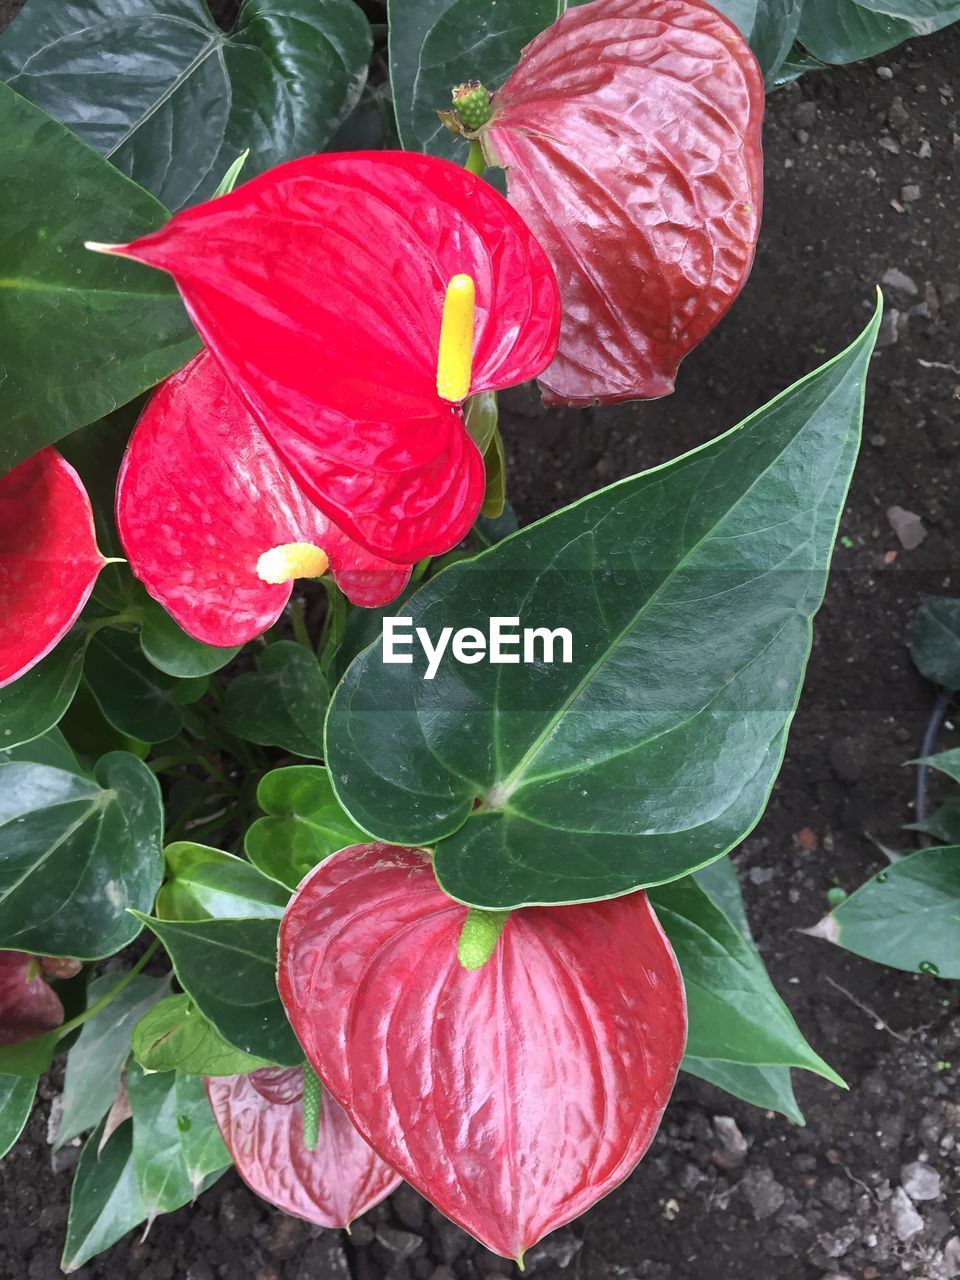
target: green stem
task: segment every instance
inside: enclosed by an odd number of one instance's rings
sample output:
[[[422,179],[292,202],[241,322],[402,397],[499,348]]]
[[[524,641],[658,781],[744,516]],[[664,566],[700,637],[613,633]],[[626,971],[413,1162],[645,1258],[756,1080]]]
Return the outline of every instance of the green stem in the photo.
[[[118,613],[110,616],[93,619],[81,619],[81,624],[86,631],[89,638],[104,628],[123,624],[128,625],[134,625],[140,620],[131,614]]]
[[[468,171],[478,176],[482,175],[486,167],[486,161],[483,152],[482,146],[479,139],[471,139],[470,141],[468,154],[464,166]]]
[[[313,653],[313,646],[308,633],[303,605],[300,600],[294,599],[291,604],[291,614],[294,636],[295,640]]]
[[[160,940],[154,940],[140,958],[106,994],[81,1013],[61,1025],[58,1030],[60,1038],[79,1027],[105,1008],[131,983],[134,978],[145,966],[160,947]]]

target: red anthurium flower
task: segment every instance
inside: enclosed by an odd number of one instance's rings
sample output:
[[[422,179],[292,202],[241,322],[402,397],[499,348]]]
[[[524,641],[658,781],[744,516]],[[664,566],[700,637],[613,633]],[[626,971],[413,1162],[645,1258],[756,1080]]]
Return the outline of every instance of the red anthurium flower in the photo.
[[[328,519],[305,495],[253,417],[232,390],[219,367],[207,352],[202,352],[157,389],[137,423],[120,470],[116,507],[118,531],[133,572],[187,632],[207,644],[225,647],[241,644],[274,624],[289,599],[294,577],[322,575],[328,566],[351,601],[371,608],[393,600],[407,583],[411,570],[372,555]]]
[[[343,1228],[392,1192],[402,1179],[364,1142],[339,1105],[324,1090],[320,1105],[320,1121],[316,1148],[310,1152],[304,1142],[302,1105],[303,1072],[299,1069],[265,1068],[246,1075],[205,1079],[207,1093],[222,1136],[239,1173],[254,1192],[286,1212],[324,1227]]]
[[[0,951],[0,1045],[9,1045],[38,1036],[61,1025],[64,1020],[64,1011],[60,999],[44,979],[41,961],[37,957],[14,951]]]
[[[684,992],[674,955],[643,893],[585,905],[522,909],[511,913],[490,959],[472,971],[458,961],[458,941],[468,910],[440,891],[426,853],[373,843],[347,848],[324,861],[302,882],[280,925],[278,986],[293,1029],[317,1073],[373,1148],[445,1214],[502,1256],[518,1258],[543,1235],[576,1217],[625,1178],[641,1158],[657,1129],[683,1054],[686,1025]]]
[[[540,380],[546,401],[583,404],[662,396],[672,391],[678,363],[712,329],[740,291],[752,263],[760,216],[762,177],[760,132],[764,101],[764,81],[750,49],[733,24],[702,0],[598,0],[569,9],[527,47],[514,71],[492,99],[493,117],[480,133],[487,158],[508,168],[508,195],[548,253],[560,282],[563,318],[557,357]]]
[[[402,565],[449,549],[466,533],[480,508],[484,487],[484,463],[464,428],[461,401],[470,393],[507,386],[534,376],[548,364],[556,346],[559,303],[553,269],[519,215],[488,184],[456,166],[427,156],[382,152],[312,156],[280,166],[220,198],[179,213],[160,230],[125,246],[96,246],[171,272],[204,342],[310,497],[330,519],[374,553]],[[449,309],[445,357],[438,367],[442,315]]]
[[[0,480],[0,687],[20,677],[54,648],[78,617],[105,562],[97,547],[90,501],[75,470],[51,447],[22,462]]]

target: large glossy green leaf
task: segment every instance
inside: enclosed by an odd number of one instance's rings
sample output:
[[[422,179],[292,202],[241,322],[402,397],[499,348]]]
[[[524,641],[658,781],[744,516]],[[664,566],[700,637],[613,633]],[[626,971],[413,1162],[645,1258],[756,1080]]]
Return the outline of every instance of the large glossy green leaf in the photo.
[[[103,1127],[102,1123],[89,1137],[83,1147],[72,1185],[66,1237],[61,1266],[66,1273],[76,1270],[91,1258],[107,1249],[144,1220],[147,1215],[139,1195],[132,1149],[132,1125],[129,1120],[122,1123],[99,1150]]]
[[[960,690],[960,598],[926,596],[917,612],[910,631],[909,646],[914,663],[925,677],[935,683],[953,690]]]
[[[768,87],[772,85],[788,56],[799,29],[803,0],[718,0],[715,7],[733,21],[747,40],[758,61]]]
[[[308,872],[327,856],[350,845],[365,842],[367,837],[348,817],[336,797],[325,767],[302,765],[272,771],[261,779],[257,792],[258,803],[269,816],[257,820],[246,832],[245,847],[248,858],[263,874],[293,890]]]
[[[123,734],[151,743],[163,742],[176,736],[183,728],[183,715],[175,698],[176,680],[155,668],[145,657],[136,636],[131,632],[110,627],[102,629],[90,639],[85,666],[86,681],[106,719]]]
[[[929,34],[960,19],[960,3],[948,0],[804,0],[798,36],[800,42],[816,59],[829,64],[842,64],[860,60],[884,51],[912,38]]]
[[[530,663],[465,665],[448,653],[429,680],[425,656],[415,640],[412,665],[386,664],[383,645],[373,645],[350,666],[332,701],[326,728],[326,759],[339,799],[358,826],[390,843],[436,846],[436,871],[445,890],[460,901],[487,908],[596,899],[676,878],[722,855],[745,835],[761,815],[780,763],[810,648],[812,618],[822,599],[834,538],[858,446],[866,374],[880,311],[850,348],[776,398],[738,428],[677,460],[599,491],[430,580],[399,612],[437,644],[444,628],[489,630],[494,614],[530,628],[569,630],[572,662],[564,662],[559,640],[549,662],[544,642],[533,642]]]
[[[0,84],[0,289],[0,304],[6,317],[0,363],[0,474],[34,452],[125,403],[184,363],[197,347],[196,337],[169,277],[116,257],[91,253],[83,248],[84,240],[126,241],[156,228],[168,218],[165,208],[72,134],[8,88]]]
[[[960,783],[960,748],[955,748],[931,756],[922,758],[912,762],[919,765],[927,765],[946,775],[954,781]]]
[[[204,1091],[202,1080],[195,1076],[180,1076],[175,1072],[145,1073],[135,1061],[127,1069],[127,1082],[133,1121],[133,1156],[138,1188],[149,1222],[159,1213],[171,1212],[194,1199],[211,1175],[220,1173],[232,1163],[222,1140]]]
[[[243,175],[246,179],[288,159],[322,149],[357,101],[364,86],[371,49],[370,27],[355,0],[245,0],[232,33],[218,29],[204,0],[31,0],[0,41],[0,78],[64,123],[172,209],[212,196],[226,169],[247,147],[251,150]]]
[[[687,1052],[693,1058],[760,1066],[802,1067],[841,1085],[843,1080],[808,1045],[787,1008],[774,989],[757,950],[693,877],[686,878],[650,890],[651,901],[677,956],[686,989],[689,1022]]]
[[[441,126],[436,110],[451,108],[451,90],[460,82],[477,78],[492,90],[504,81],[517,62],[524,46],[572,5],[565,0],[388,0],[390,73],[399,134],[404,149],[464,160],[465,144]]]
[[[902,970],[947,978],[960,978],[960,845],[925,849],[898,860],[866,882],[809,931],[863,957]]]
[[[17,681],[0,691],[0,750],[15,747],[39,737],[57,724],[71,703],[82,673],[85,645],[83,632],[77,629],[66,636],[50,654]]]
[[[204,644],[185,633],[163,608],[143,593],[141,599],[130,607],[131,615],[140,622],[140,643],[144,654],[154,667],[170,676],[184,679],[205,676],[221,669],[240,651],[240,647],[215,647]]]
[[[907,824],[907,829],[920,831],[933,836],[945,844],[960,844],[960,798],[951,797],[923,822]]]
[[[131,1046],[138,1063],[147,1071],[168,1072],[175,1070],[189,1074],[212,1076],[244,1074],[268,1065],[264,1060],[242,1052],[228,1043],[186,994],[182,993],[163,1000],[145,1014],[132,1031]]]
[[[52,767],[21,762],[0,763],[0,946],[41,954],[92,959],[110,955],[136,937],[140,929],[129,908],[149,909],[161,880],[162,807],[159,787],[153,774],[135,757],[117,751],[106,756],[97,764],[95,781]]]
[[[110,1003],[83,1025],[79,1037],[67,1053],[61,1115],[54,1146],[58,1148],[96,1125],[108,1112],[116,1094],[122,1068],[129,1055],[131,1032],[151,1007],[169,991],[169,978],[141,974],[136,975]],[[100,976],[91,983],[88,992],[88,1006],[92,1006],[117,984],[121,975],[114,973]]]
[[[694,1057],[687,1053],[681,1066],[684,1070],[725,1090],[735,1096],[762,1108],[779,1111],[798,1124],[806,1123],[796,1101],[789,1066],[760,1066]],[[694,879],[740,933],[754,956],[757,964],[763,966],[762,959],[752,937],[736,872],[730,858],[722,858],[696,871]]]
[[[317,660],[312,651],[294,641],[282,640],[269,645],[257,658],[258,670],[238,676],[226,689],[222,713],[222,724],[232,733],[244,740],[267,746],[276,746],[301,756],[323,757],[323,719],[327,704],[327,688]]]
[[[290,896],[273,878],[268,878],[246,860],[220,850],[189,842],[178,842],[167,846],[164,852],[167,870],[167,878],[157,897],[157,914],[163,919],[176,921],[229,918],[282,916]]]
[[[46,765],[73,773],[85,778],[90,776],[87,770],[79,763],[60,729],[54,728],[44,734],[17,747],[0,751],[0,764],[15,762],[26,762]]]
[[[171,959],[179,983],[226,1041],[245,1052],[281,1065],[298,1065],[304,1058],[286,1017],[275,983],[278,919],[224,919],[189,922],[162,921],[142,916],[142,921],[159,937]]]
[[[23,1130],[32,1109],[39,1081],[37,1077],[29,1077],[14,1075],[0,1075],[0,1160],[14,1146]]]

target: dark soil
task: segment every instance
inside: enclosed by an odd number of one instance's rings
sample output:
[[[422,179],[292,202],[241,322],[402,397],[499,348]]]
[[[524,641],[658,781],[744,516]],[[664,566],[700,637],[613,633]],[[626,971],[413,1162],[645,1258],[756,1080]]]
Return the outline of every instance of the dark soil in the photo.
[[[648,1157],[622,1188],[528,1256],[528,1271],[546,1280],[875,1280],[907,1274],[921,1280],[960,1276],[960,990],[956,984],[884,970],[797,932],[820,918],[832,883],[851,889],[885,863],[880,844],[908,847],[913,775],[902,763],[917,752],[934,693],[913,671],[903,641],[921,591],[956,594],[960,585],[956,467],[960,448],[960,27],[862,65],[813,76],[768,100],[766,217],[754,276],[726,322],[684,365],[676,395],[661,403],[546,415],[532,392],[513,392],[506,424],[514,500],[525,522],[605,483],[677,454],[728,427],[854,337],[872,308],[874,286],[893,268],[910,279],[890,290],[882,347],[874,361],[863,448],[786,763],[766,818],[735,855],[753,925],[772,975],[811,1041],[851,1083],[847,1094],[805,1074],[796,1082],[807,1128],[738,1103],[707,1085],[683,1078]],[[146,1240],[130,1239],[76,1274],[85,1278],[311,1280],[461,1280],[509,1274],[512,1266],[486,1253],[406,1187],[355,1225],[352,1237],[313,1228],[262,1205],[230,1173],[196,1205],[156,1222]],[[48,1081],[23,1141],[0,1167],[5,1234],[0,1239],[0,1277],[54,1280],[65,1222],[74,1148],[52,1165],[44,1127],[55,1085]],[[940,1176],[940,1195],[912,1206],[901,1189],[905,1164],[925,1160]],[[893,504],[920,515],[928,535],[918,550],[903,551],[884,513]],[[749,1146],[737,1164],[715,1123],[716,1116],[733,1116]],[[949,724],[938,745],[960,745]]]

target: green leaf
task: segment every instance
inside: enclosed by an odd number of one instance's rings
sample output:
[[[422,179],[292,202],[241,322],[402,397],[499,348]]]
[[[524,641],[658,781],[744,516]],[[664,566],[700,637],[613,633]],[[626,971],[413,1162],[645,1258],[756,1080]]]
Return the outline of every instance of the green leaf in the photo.
[[[687,1055],[682,1063],[683,1069],[756,1106],[779,1111],[802,1126],[805,1122],[796,1101],[789,1068],[784,1066],[759,1066],[691,1057]],[[741,934],[756,958],[757,965],[764,965],[751,933],[736,872],[730,859],[726,856],[698,870],[693,878]]]
[[[444,628],[489,630],[494,614],[533,629],[568,630],[573,662],[566,662],[558,639],[552,663],[534,636],[530,663],[464,665],[448,653],[430,680],[423,651],[415,641],[412,665],[387,665],[377,644],[354,660],[332,699],[326,727],[326,760],[340,801],[359,827],[392,844],[436,846],[436,872],[445,891],[460,901],[486,909],[598,899],[677,878],[720,856],[741,840],[762,814],[781,761],[810,649],[813,616],[822,600],[832,548],[858,445],[866,375],[880,311],[848,350],[799,382],[731,432],[674,461],[590,495],[427,582],[399,612],[437,644]]]
[[[81,631],[75,630],[66,636],[51,653],[22,677],[0,691],[0,748],[7,749],[30,741],[40,736],[57,724],[68,708],[75,694],[83,668],[84,652],[84,638]]]
[[[911,38],[929,33],[960,17],[960,7],[955,3],[943,11],[937,19],[889,15],[856,0],[804,0],[798,35],[799,42],[817,59],[828,64],[843,64],[861,60],[891,48]],[[901,8],[912,7],[904,3]]]
[[[954,748],[931,756],[920,758],[911,762],[920,765],[924,764],[935,769],[949,777],[954,781],[960,783],[960,748]]]
[[[77,1269],[91,1258],[109,1248],[147,1217],[138,1190],[132,1148],[132,1124],[125,1120],[106,1141],[102,1151],[98,1151],[103,1129],[103,1123],[89,1137],[83,1147],[72,1186],[66,1237],[61,1266],[68,1273]]]
[[[246,833],[245,849],[250,862],[264,874],[293,891],[310,870],[329,855],[347,846],[368,841],[367,835],[352,823],[335,796],[327,770],[321,766],[301,765],[272,771],[262,778],[257,789],[257,802],[269,816],[256,820]]]
[[[174,209],[212,196],[226,168],[247,147],[252,151],[244,177],[251,177],[287,159],[322,149],[359,98],[365,82],[372,42],[369,24],[354,0],[245,0],[232,33],[218,29],[203,0],[121,0],[104,6],[103,0],[32,0],[0,41],[0,76],[38,105],[60,119],[117,166]]]
[[[70,706],[59,724],[71,749],[86,760],[93,760],[112,751],[127,751],[143,760],[149,752],[149,744],[123,733],[106,719],[87,682],[82,680]]]
[[[159,604],[148,597],[144,591],[142,600],[131,608],[130,612],[140,623],[140,643],[143,653],[152,665],[169,676],[182,679],[206,676],[221,669],[234,658],[242,646],[230,647],[216,647],[207,645],[188,635]]]
[[[495,430],[493,437],[484,455],[484,460],[486,484],[483,502],[481,508],[481,517],[494,520],[503,514],[506,496],[506,463],[502,438],[499,430]]]
[[[960,690],[960,598],[926,596],[914,618],[909,639],[910,652],[916,666],[928,680],[952,690]]]
[[[182,713],[173,696],[176,680],[159,671],[146,660],[134,633],[111,628],[101,629],[90,639],[85,668],[86,680],[106,720],[121,733],[151,743],[162,742],[177,736],[183,728]]]
[[[143,1017],[133,1030],[131,1043],[134,1056],[146,1071],[161,1072],[178,1071],[189,1074],[208,1076],[223,1076],[247,1073],[268,1065],[264,1060],[242,1052],[227,1043],[186,994],[178,994],[161,1001]]]
[[[947,844],[960,844],[960,798],[950,798],[923,822],[907,824],[907,829],[921,831]]]
[[[0,1159],[2,1159],[16,1143],[25,1126],[31,1112],[35,1098],[39,1081],[37,1077],[27,1077],[16,1075],[0,1075]]]
[[[127,1069],[127,1083],[133,1119],[133,1155],[138,1188],[149,1222],[159,1213],[171,1212],[194,1199],[210,1174],[223,1171],[231,1162],[206,1099],[201,1079],[190,1076],[179,1077],[175,1072],[147,1074],[134,1062]]]
[[[39,954],[94,959],[110,955],[133,940],[141,930],[128,909],[151,907],[161,879],[162,806],[159,787],[153,774],[135,757],[119,752],[104,756],[96,767],[96,782],[50,766],[15,762],[0,764],[0,946]]]
[[[424,152],[464,162],[465,142],[445,129],[437,117],[437,109],[450,109],[452,88],[464,81],[477,78],[491,90],[499,86],[512,71],[524,46],[572,5],[560,0],[425,0],[388,0],[390,75],[400,140],[404,149]]]
[[[158,936],[171,958],[178,981],[219,1033],[231,1044],[249,1054],[283,1065],[293,1066],[303,1062],[303,1054],[290,1027],[276,988],[277,919],[223,919],[189,922],[162,921],[136,914]]]
[[[718,0],[715,7],[733,21],[748,42],[757,59],[768,87],[772,86],[791,49],[799,29],[803,0]]]
[[[279,747],[294,754],[309,757],[323,757],[323,720],[328,698],[326,685],[316,658],[310,650],[294,641],[282,640],[269,645],[257,658],[258,670],[238,677],[226,688],[221,718],[224,727],[241,739],[262,745]]]
[[[116,1094],[122,1068],[129,1055],[131,1032],[146,1014],[169,990],[169,977],[158,978],[140,973],[107,1005],[84,1024],[76,1041],[67,1054],[63,1093],[63,1108],[54,1145],[55,1150],[95,1126],[108,1112]],[[90,984],[87,1005],[92,1006],[116,985],[122,974],[103,974]]]
[[[19,746],[8,750],[0,751],[0,764],[12,762],[25,762],[46,765],[73,773],[87,779],[89,774],[77,760],[60,729],[54,728],[43,735]]]
[[[30,1078],[34,1078],[44,1073],[52,1062],[60,1036],[60,1029],[54,1029],[40,1036],[7,1045],[0,1046],[0,1074]]]
[[[0,184],[5,194],[0,206],[0,297],[6,316],[0,386],[0,474],[44,446],[111,412],[179,367],[196,351],[198,343],[170,278],[118,257],[92,253],[83,248],[84,240],[127,241],[156,228],[168,218],[165,209],[62,126],[0,84]]]
[[[898,860],[866,882],[808,932],[813,936],[824,938],[860,956],[902,970],[947,978],[960,978],[960,845],[924,849]]]
[[[168,877],[157,898],[156,912],[161,918],[174,921],[232,918],[282,916],[290,895],[272,879],[268,878],[246,860],[220,850],[189,842],[178,842],[167,846],[164,852]]]
[[[487,548],[496,544],[519,530],[519,523],[515,512],[509,501],[505,501],[503,513],[495,519],[489,519],[481,515],[476,522],[473,531],[481,547]]]
[[[805,1120],[795,1098],[789,1069],[782,1067],[764,1067],[701,1059],[685,1056],[681,1065],[683,1070],[718,1087],[730,1094],[760,1108],[781,1113],[798,1125],[805,1125]]]
[[[692,876],[651,890],[650,899],[673,947],[682,972],[687,998],[689,1025],[687,1051],[690,1057],[759,1066],[801,1067],[842,1086],[844,1081],[807,1045],[792,1016],[771,983],[758,951]]]

